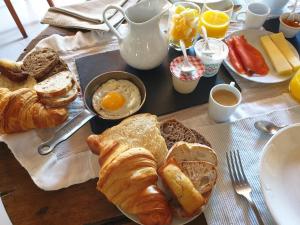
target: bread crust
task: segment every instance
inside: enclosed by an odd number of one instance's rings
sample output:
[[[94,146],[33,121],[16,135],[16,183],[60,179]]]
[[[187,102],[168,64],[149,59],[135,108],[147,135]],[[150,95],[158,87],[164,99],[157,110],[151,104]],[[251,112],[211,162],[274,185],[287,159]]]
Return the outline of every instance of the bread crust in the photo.
[[[60,107],[64,107],[68,105],[72,102],[77,98],[78,92],[76,85],[73,85],[73,87],[67,94],[63,96],[53,97],[44,97],[40,98],[40,102],[46,106],[48,107],[55,108]]]
[[[75,82],[73,78],[73,74],[71,72],[67,71],[63,71],[39,83],[34,86],[34,89],[41,98],[47,98],[63,96],[67,94],[73,87]]]

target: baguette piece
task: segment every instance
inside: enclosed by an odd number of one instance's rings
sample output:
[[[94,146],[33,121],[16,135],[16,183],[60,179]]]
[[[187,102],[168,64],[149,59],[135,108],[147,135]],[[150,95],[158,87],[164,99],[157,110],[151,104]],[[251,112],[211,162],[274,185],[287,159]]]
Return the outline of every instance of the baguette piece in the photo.
[[[53,49],[49,48],[41,48],[43,49],[33,51],[28,55],[27,55],[23,61],[23,64],[22,69],[27,72],[31,76],[38,80],[50,72],[59,61],[59,57],[57,53]]]
[[[208,162],[214,165],[215,166],[217,166],[218,162],[216,154],[213,149],[205,145],[203,145],[196,143],[189,143],[181,141],[174,144],[172,148],[170,149],[166,159],[175,158],[175,159],[179,164],[184,161],[203,161]]]
[[[190,217],[194,215],[201,210],[201,208],[206,202],[204,198],[199,191],[197,191],[191,180],[182,171],[174,158],[170,159],[161,167],[158,172],[162,178],[164,183],[175,197],[186,213],[186,216]]]
[[[190,179],[194,185],[197,190],[204,196],[209,195],[215,184],[217,180],[217,172],[216,167],[212,164],[208,162],[200,161],[182,161],[180,165],[182,170]]]
[[[72,73],[68,71],[63,71],[39,83],[34,86],[34,89],[40,97],[46,97],[44,98],[51,97],[56,97],[65,95],[73,88],[74,82]]]
[[[78,93],[77,86],[75,85],[73,85],[73,87],[66,95],[57,97],[49,98],[50,97],[44,98],[40,98],[40,102],[45,105],[49,107],[55,108],[58,107],[62,107],[66,106],[72,102],[77,98]]]

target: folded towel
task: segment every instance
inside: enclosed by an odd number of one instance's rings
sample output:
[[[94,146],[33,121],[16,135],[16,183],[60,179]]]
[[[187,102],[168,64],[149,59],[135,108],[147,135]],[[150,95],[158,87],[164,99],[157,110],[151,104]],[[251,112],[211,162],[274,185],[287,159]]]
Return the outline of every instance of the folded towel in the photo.
[[[96,23],[104,23],[103,19],[102,14],[106,6],[110,4],[114,4],[117,5],[122,6],[128,1],[126,0],[92,0],[84,3],[77,4],[60,7],[53,7],[49,8],[49,11],[56,12],[64,13],[64,14],[88,21]],[[113,16],[116,12],[116,10],[110,10],[107,14],[109,18]]]
[[[93,0],[83,3],[69,6],[61,7],[51,7],[46,14],[42,20],[41,23],[59,27],[80,29],[89,30],[98,30],[109,31],[109,29],[103,21],[102,14],[106,6],[110,4],[115,4],[120,6],[125,9],[137,3],[138,0]],[[122,22],[124,18],[121,12],[117,12],[116,10],[110,10],[106,13],[112,25],[115,26],[121,22]]]

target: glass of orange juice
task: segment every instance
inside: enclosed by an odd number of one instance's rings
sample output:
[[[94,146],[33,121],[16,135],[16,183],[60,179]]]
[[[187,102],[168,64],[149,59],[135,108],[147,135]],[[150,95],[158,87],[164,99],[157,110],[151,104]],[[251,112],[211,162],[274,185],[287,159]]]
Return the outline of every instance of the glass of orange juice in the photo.
[[[169,42],[171,46],[177,50],[180,50],[180,40],[184,41],[186,48],[189,48],[193,46],[194,42],[197,38],[198,34],[198,28],[200,17],[201,10],[199,6],[191,2],[175,2],[169,11],[168,31],[169,35]]]
[[[233,12],[233,7],[234,5],[231,0],[226,0],[216,3],[207,3],[203,5],[202,16],[201,14],[199,25],[200,27],[203,26],[206,28],[208,37],[223,39],[225,36],[227,32],[230,22],[231,17]]]

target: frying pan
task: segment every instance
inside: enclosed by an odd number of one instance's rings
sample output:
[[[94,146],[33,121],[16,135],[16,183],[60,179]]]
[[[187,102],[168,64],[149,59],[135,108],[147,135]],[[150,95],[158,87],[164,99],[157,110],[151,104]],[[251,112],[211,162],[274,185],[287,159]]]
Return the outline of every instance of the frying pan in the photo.
[[[137,112],[143,105],[145,101],[146,97],[146,89],[142,81],[136,76],[132,74],[126,72],[120,71],[114,71],[110,72],[104,73],[97,76],[92,80],[88,84],[85,89],[83,98],[85,106],[85,109],[71,120],[64,125],[57,131],[55,133],[53,137],[39,145],[38,150],[39,154],[44,155],[51,153],[58,144],[66,140],[70,137],[92,118],[96,116],[100,117],[100,118],[109,120],[112,118],[100,116],[94,109],[92,105],[92,99],[95,92],[101,85],[109,80],[113,79],[118,80],[124,79],[130,81],[137,86],[141,95],[141,103],[139,107],[129,115],[121,116],[117,118],[115,116],[112,120],[122,119],[131,115]]]

